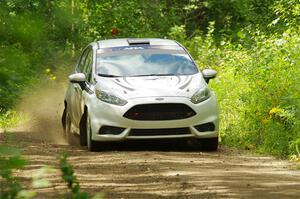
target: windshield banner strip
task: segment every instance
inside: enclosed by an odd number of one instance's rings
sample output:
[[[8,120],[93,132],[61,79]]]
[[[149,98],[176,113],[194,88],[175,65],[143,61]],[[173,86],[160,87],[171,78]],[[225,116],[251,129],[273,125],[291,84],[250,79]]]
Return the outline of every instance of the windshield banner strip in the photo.
[[[142,50],[125,50],[119,51],[103,52],[99,52],[98,50],[97,54],[101,56],[107,56],[124,55],[129,55],[150,54],[185,54],[187,53],[183,50],[171,50],[153,49],[144,49]]]
[[[161,50],[174,50],[183,51],[183,48],[179,46],[175,46],[157,45],[152,46],[148,45],[137,45],[133,46],[123,46],[119,47],[105,48],[100,49],[96,52],[101,53],[110,52],[121,51],[123,52],[129,50],[148,50],[152,49]]]

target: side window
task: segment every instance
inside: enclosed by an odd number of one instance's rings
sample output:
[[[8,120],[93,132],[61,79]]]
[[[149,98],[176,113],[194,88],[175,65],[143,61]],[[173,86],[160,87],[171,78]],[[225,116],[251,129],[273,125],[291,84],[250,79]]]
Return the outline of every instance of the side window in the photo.
[[[93,53],[92,49],[88,49],[87,55],[85,60],[84,67],[82,72],[86,75],[88,82],[90,82],[92,69],[93,61]]]
[[[82,54],[80,58],[80,60],[77,66],[76,71],[79,72],[83,72],[85,64],[84,65],[86,58],[87,54],[89,51],[87,48]]]

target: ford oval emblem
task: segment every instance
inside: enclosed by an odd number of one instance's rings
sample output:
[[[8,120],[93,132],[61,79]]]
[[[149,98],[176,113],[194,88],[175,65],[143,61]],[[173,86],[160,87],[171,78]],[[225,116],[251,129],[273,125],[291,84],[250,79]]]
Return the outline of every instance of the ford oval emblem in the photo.
[[[154,98],[158,101],[163,101],[165,99],[163,98]]]

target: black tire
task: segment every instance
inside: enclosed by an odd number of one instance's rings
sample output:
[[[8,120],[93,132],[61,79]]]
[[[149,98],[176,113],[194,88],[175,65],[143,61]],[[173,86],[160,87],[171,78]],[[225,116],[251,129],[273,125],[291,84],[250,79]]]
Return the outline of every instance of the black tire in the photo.
[[[79,142],[81,146],[87,146],[87,111],[85,111],[80,121],[80,127],[79,138]]]
[[[92,152],[97,151],[97,142],[92,140],[91,138],[92,136],[92,130],[90,124],[90,117],[89,119],[88,114],[87,112],[86,127],[87,131],[86,132],[87,145],[87,149]]]
[[[201,150],[208,151],[217,151],[218,147],[218,137],[214,137],[216,138],[211,138],[197,139],[197,143],[198,147],[200,147]]]
[[[64,135],[66,140],[68,144],[73,144],[73,140],[72,138],[73,136],[71,132],[71,120],[68,113],[66,111],[65,122],[65,131],[64,129],[65,134]]]
[[[66,130],[66,113],[67,111],[66,106],[63,112],[61,120],[63,129],[65,134]]]

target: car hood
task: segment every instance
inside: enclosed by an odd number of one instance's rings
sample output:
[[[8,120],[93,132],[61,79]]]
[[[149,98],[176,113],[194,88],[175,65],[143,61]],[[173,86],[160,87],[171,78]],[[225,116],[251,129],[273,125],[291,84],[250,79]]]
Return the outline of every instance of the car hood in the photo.
[[[171,76],[157,76],[135,77],[121,77],[115,78],[99,77],[97,78],[96,89],[104,91],[119,97],[126,100],[134,98],[151,97],[186,97],[190,98],[202,87],[206,86],[206,83],[200,73],[193,75]]]

